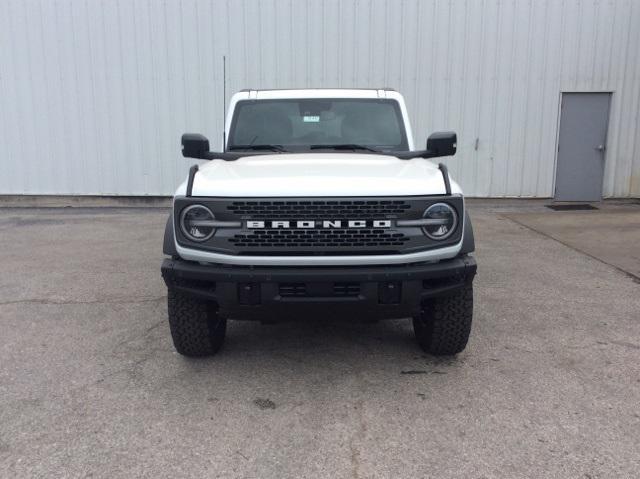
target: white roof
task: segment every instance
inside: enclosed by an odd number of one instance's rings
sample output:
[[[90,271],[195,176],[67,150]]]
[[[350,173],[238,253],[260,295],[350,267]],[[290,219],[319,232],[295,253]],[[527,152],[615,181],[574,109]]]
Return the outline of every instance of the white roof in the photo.
[[[240,95],[245,99],[259,99],[312,98],[392,98],[397,99],[398,93],[390,89],[340,89],[321,88],[317,89],[284,89],[262,90],[244,90],[235,95]]]

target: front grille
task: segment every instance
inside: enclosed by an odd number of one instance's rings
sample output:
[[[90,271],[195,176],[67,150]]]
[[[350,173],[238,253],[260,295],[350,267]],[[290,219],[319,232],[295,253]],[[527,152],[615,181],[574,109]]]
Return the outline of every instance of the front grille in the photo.
[[[347,248],[352,247],[368,247],[373,248],[377,247],[402,246],[409,240],[404,234],[396,232],[390,232],[383,229],[332,229],[328,230],[308,229],[294,230],[271,229],[267,230],[260,230],[244,234],[237,234],[228,239],[235,247],[261,247],[265,248],[282,247],[310,247],[314,248],[331,247]]]
[[[420,219],[429,205],[438,202],[447,202],[456,208],[459,219],[464,217],[462,198],[457,196],[438,197],[434,196],[382,196],[378,197],[314,197],[196,198],[175,198],[174,225],[177,242],[182,246],[229,255],[247,256],[318,256],[393,255],[406,254],[453,245],[461,240],[462,227],[445,242],[438,242],[427,237],[420,227],[398,223],[404,220]],[[196,201],[208,207],[219,221],[239,225],[218,228],[211,238],[203,242],[193,242],[183,234],[179,222],[181,211]],[[313,221],[314,228],[298,227],[299,221]],[[350,221],[364,221],[365,226],[348,227]],[[273,221],[286,221],[290,224],[278,224],[274,225]],[[265,222],[253,225],[251,221]],[[386,219],[385,223],[375,222]]]
[[[312,200],[303,201],[235,201],[227,206],[227,210],[237,215],[254,219],[281,219],[285,218],[306,219],[315,219],[319,218],[334,219],[388,218],[400,215],[410,209],[411,205],[403,200]]]

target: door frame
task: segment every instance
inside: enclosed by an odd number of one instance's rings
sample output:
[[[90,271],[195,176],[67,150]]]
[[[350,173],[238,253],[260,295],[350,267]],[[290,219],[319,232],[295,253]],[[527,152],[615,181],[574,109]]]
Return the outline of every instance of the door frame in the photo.
[[[614,105],[614,101],[615,89],[596,89],[586,90],[571,89],[567,90],[560,90],[558,95],[557,112],[556,127],[553,172],[552,185],[552,195],[551,199],[555,202],[556,192],[556,185],[558,161],[559,138],[562,107],[562,102],[563,94],[584,93],[606,93],[610,94],[610,99],[608,115],[606,123],[605,138],[605,143],[606,147],[603,153],[603,164],[602,193],[600,203],[604,197],[604,189],[605,175],[607,163],[607,155],[609,150],[610,120]]]

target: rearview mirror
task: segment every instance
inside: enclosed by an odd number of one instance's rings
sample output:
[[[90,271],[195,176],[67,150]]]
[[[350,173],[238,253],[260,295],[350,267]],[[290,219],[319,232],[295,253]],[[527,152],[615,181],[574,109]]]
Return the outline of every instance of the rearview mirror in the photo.
[[[181,140],[182,146],[182,153],[184,157],[200,159],[208,159],[210,151],[209,140],[202,134],[184,133]]]
[[[455,132],[435,132],[428,137],[426,148],[428,152],[432,153],[434,157],[455,155],[457,147],[457,136]]]

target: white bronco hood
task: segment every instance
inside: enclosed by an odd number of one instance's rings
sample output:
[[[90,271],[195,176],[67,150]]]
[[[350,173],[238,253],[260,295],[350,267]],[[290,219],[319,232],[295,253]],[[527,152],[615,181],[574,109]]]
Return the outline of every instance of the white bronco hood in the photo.
[[[194,179],[192,196],[232,197],[281,197],[368,196],[400,196],[445,194],[445,186],[442,173],[436,165],[425,159],[402,160],[395,157],[375,154],[323,153],[306,153],[302,154],[280,154],[249,156],[233,161],[213,160],[201,165]],[[462,194],[459,186],[451,180],[452,194]],[[179,188],[175,195],[184,195],[186,191],[186,180]]]

